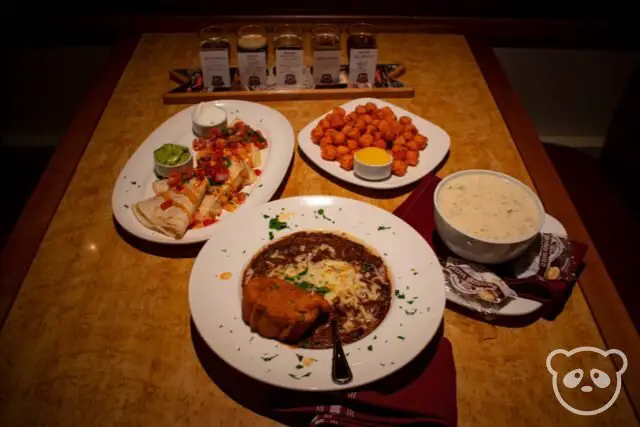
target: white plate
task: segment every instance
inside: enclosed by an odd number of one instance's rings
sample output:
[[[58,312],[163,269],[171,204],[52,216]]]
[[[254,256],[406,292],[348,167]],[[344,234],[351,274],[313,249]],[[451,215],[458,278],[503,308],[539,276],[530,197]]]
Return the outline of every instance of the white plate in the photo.
[[[435,333],[442,319],[445,304],[444,277],[436,256],[424,239],[401,219],[377,207],[351,199],[320,196],[308,196],[283,199],[231,216],[223,227],[215,228],[211,239],[204,245],[193,266],[189,283],[189,302],[193,320],[199,332],[206,342],[224,361],[252,378],[280,387],[304,390],[332,390],[359,386],[389,375],[409,362],[423,350]],[[393,295],[389,312],[378,328],[365,338],[344,347],[355,379],[347,386],[338,386],[331,381],[331,349],[320,350],[292,348],[252,333],[241,317],[241,279],[242,273],[255,253],[269,243],[269,220],[262,215],[272,216],[284,212],[293,214],[287,221],[291,228],[274,232],[276,239],[291,233],[306,230],[339,230],[350,234],[378,251],[390,270],[394,290],[401,291],[403,298]],[[296,353],[318,360],[308,368],[296,370],[298,360]],[[219,275],[229,271],[233,277],[223,281]],[[310,376],[296,380],[288,374],[303,375],[310,372]],[[276,358],[266,362],[260,357],[271,357],[277,354]],[[316,213],[318,209],[324,209],[324,218]],[[390,229],[378,230],[381,225]]]
[[[495,314],[502,316],[520,316],[532,313],[541,307],[541,303],[537,301],[519,297],[510,301],[498,310]],[[541,230],[544,233],[551,233],[566,237],[567,233],[563,225],[555,218],[546,213],[545,222]],[[474,306],[454,292],[446,292],[446,296],[448,300],[462,306],[475,310]]]
[[[356,106],[372,102],[380,108],[388,105],[397,117],[404,116],[410,117],[420,133],[428,138],[428,145],[420,154],[420,161],[416,167],[409,167],[406,175],[402,177],[392,176],[385,180],[379,181],[370,181],[359,178],[353,172],[342,169],[337,162],[332,162],[322,159],[319,146],[313,143],[311,139],[311,133],[318,123],[328,112],[310,122],[298,135],[299,148],[319,167],[333,176],[342,180],[359,186],[376,189],[391,189],[401,187],[412,183],[423,177],[436,168],[445,157],[450,148],[450,137],[443,129],[433,123],[395,105],[378,99],[370,98],[359,98],[341,105],[348,113],[354,110]]]
[[[158,243],[173,244],[186,244],[207,240],[224,221],[196,230],[188,230],[184,237],[178,240],[146,228],[138,222],[130,208],[137,202],[153,196],[152,184],[156,179],[153,163],[153,151],[165,143],[172,142],[191,148],[194,137],[192,130],[192,114],[195,105],[181,111],[170,118],[151,133],[131,157],[119,175],[112,194],[112,208],[117,221],[129,232],[140,238]],[[253,128],[261,131],[268,142],[268,149],[262,150],[263,164],[260,168],[262,173],[256,183],[244,189],[250,195],[243,204],[232,214],[225,212],[220,218],[226,220],[227,215],[233,215],[269,201],[278,188],[284,177],[292,157],[295,144],[293,130],[287,119],[276,110],[260,104],[245,101],[223,100],[210,102],[227,111],[229,124],[237,119],[242,120]]]

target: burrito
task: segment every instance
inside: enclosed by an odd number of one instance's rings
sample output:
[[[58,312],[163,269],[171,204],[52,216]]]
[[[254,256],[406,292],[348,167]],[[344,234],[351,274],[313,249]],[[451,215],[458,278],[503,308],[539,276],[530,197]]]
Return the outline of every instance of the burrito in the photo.
[[[177,239],[182,238],[193,220],[195,214],[202,201],[206,191],[207,185],[206,181],[197,178],[193,178],[178,190],[175,186],[170,189],[166,183],[161,181],[154,183],[154,191],[166,189],[149,198],[134,204],[132,210],[135,216],[142,225],[148,228]]]
[[[198,212],[204,217],[214,218],[220,215],[223,209],[228,203],[231,197],[245,186],[253,183],[258,178],[251,167],[244,161],[240,161],[232,160],[229,169],[229,180],[224,184],[211,188],[210,192],[205,195]]]

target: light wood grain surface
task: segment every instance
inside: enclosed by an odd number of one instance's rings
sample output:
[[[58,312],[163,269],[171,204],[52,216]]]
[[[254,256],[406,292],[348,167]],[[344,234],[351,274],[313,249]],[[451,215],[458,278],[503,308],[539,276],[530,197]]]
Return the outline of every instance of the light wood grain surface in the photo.
[[[0,425],[105,425],[203,425],[245,426],[277,424],[244,408],[226,396],[206,374],[197,357],[192,343],[187,295],[188,276],[198,247],[164,249],[136,241],[117,229],[111,214],[111,191],[119,171],[147,135],[183,106],[162,105],[162,94],[171,87],[166,70],[197,65],[197,40],[194,34],[144,35],[107,107],[33,263],[0,336]],[[449,310],[445,314],[445,335],[452,341],[457,369],[459,418],[460,426],[637,425],[624,391],[607,413],[593,417],[580,417],[565,410],[555,399],[544,360],[551,350],[589,345],[602,348],[603,343],[579,288],[575,289],[565,310],[553,323],[541,320],[523,327],[505,327],[486,324]],[[384,62],[402,62],[409,68],[403,80],[417,89],[415,99],[391,101],[439,125],[451,135],[452,151],[439,176],[469,168],[488,168],[507,173],[530,184],[530,179],[463,37],[446,35],[384,34],[380,36],[380,59]],[[314,194],[336,195],[356,198],[393,211],[412,189],[390,194],[356,190],[321,175],[296,154],[291,172],[281,197]],[[284,114],[297,132],[313,118],[330,109],[337,101],[266,102]]]

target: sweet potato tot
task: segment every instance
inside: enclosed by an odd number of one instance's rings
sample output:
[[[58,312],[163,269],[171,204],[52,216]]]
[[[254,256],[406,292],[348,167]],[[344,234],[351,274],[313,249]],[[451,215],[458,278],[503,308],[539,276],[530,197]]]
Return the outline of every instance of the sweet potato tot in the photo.
[[[411,151],[417,151],[419,150],[417,142],[413,140],[409,140],[405,145],[406,148]]]
[[[402,146],[406,145],[406,141],[404,137],[403,136],[399,136],[393,140],[393,145],[398,145]]]
[[[336,154],[337,158],[340,158],[342,156],[350,153],[350,150],[346,145],[336,146]]]
[[[367,134],[360,136],[359,143],[360,147],[365,148],[371,146],[373,143],[373,136],[368,134]]]
[[[354,128],[347,133],[346,134],[348,139],[353,139],[357,141],[360,137],[360,132],[358,129]]]
[[[360,147],[358,141],[351,139],[347,141],[347,147],[351,150],[349,151],[353,152],[357,150],[361,148]]]
[[[394,145],[391,150],[391,153],[395,161],[396,160],[405,160],[407,152],[406,148],[400,145]]]
[[[320,128],[324,129],[330,128],[330,122],[327,120],[325,119],[323,119],[319,122],[318,127],[322,127]]]
[[[311,133],[311,137],[312,141],[316,144],[319,144],[320,140],[323,138],[324,134],[324,132],[322,128],[316,127]]]
[[[399,119],[399,123],[403,125],[410,125],[412,122],[411,118],[410,118],[406,116],[401,116]]]
[[[335,147],[332,145],[327,144],[329,145],[322,145],[321,148],[321,156],[324,160],[333,161],[336,159],[337,152]]]
[[[366,128],[365,133],[369,134],[374,135],[375,132],[377,132],[377,130],[374,126],[370,125],[369,124]]]
[[[405,161],[407,165],[412,166],[416,166],[419,162],[419,151],[409,150],[406,154]]]
[[[319,142],[321,146],[326,145],[332,145],[333,143],[333,139],[329,136],[325,136],[321,138]]]
[[[332,112],[334,115],[338,115],[342,117],[343,117],[346,115],[346,111],[341,107],[335,107]]]
[[[355,111],[357,115],[363,115],[367,113],[367,110],[365,106],[364,105],[360,105],[356,107]]]
[[[366,107],[367,112],[372,113],[377,111],[378,109],[378,108],[375,103],[371,102],[369,102],[365,104],[365,109]]]
[[[397,176],[404,176],[407,172],[408,167],[406,163],[404,161],[398,160],[394,160],[392,163],[392,173]]]
[[[354,127],[360,131],[362,134],[366,130],[366,126],[367,126],[365,122],[362,118],[358,118],[355,123]]]
[[[346,154],[342,156],[341,156],[338,161],[341,167],[347,171],[351,171],[353,168],[354,160],[354,156],[351,154]]]
[[[378,139],[374,141],[373,146],[379,148],[387,150],[387,142],[381,139]]]
[[[417,134],[414,138],[414,140],[417,144],[419,149],[422,150],[427,147],[428,141],[427,137],[420,134]]]

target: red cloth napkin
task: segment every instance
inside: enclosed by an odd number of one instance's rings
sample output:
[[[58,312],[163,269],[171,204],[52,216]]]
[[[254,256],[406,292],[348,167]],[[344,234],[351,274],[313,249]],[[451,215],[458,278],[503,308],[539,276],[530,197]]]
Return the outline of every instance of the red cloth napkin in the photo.
[[[359,389],[342,392],[328,393],[287,392],[274,398],[270,405],[277,407],[274,418],[291,425],[307,424],[311,426],[336,425],[348,427],[375,426],[385,427],[390,426],[412,425],[457,427],[456,384],[456,375],[451,343],[445,338],[436,336],[430,345],[417,358],[395,373],[372,384]]]
[[[444,259],[451,253],[440,240],[435,231],[435,225],[433,211],[434,205],[433,196],[436,188],[441,179],[434,175],[427,175],[414,191],[394,212],[399,217],[405,221],[421,234],[434,249],[439,258]],[[542,280],[535,277],[519,279],[505,275],[505,268],[499,266],[493,269],[506,283],[522,297],[538,301],[543,304],[540,314],[546,319],[551,320],[555,319],[563,309],[571,293],[574,283],[560,280]],[[583,246],[581,252],[575,256],[581,260],[587,248]]]

